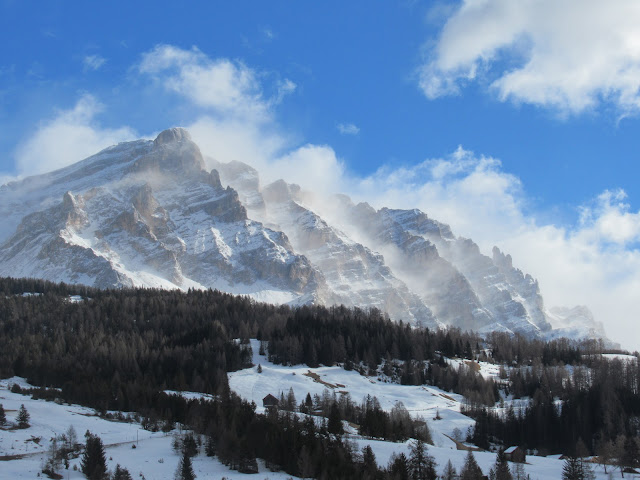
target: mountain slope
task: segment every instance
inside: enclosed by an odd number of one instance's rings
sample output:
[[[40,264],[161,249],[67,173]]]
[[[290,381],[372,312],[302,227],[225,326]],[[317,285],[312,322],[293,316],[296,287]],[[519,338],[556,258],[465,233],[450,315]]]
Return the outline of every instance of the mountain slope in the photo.
[[[375,209],[366,203],[355,204],[343,194],[331,199],[317,198],[282,180],[263,187],[257,170],[241,162],[220,163],[204,158],[186,130],[175,128],[161,132],[154,141],[141,140],[119,144],[66,168],[0,187],[0,212],[6,220],[0,228],[0,275],[35,277],[101,287],[142,286],[165,288],[214,288],[274,303],[345,305],[381,309],[395,319],[435,329],[444,325],[482,331],[503,330],[538,337],[557,336],[550,322],[558,324],[566,335],[597,337],[605,334],[588,312],[570,313],[547,312],[536,280],[513,267],[511,257],[494,248],[491,257],[484,255],[472,240],[455,236],[448,225],[437,221],[418,210]],[[206,163],[215,168],[207,172]]]
[[[102,287],[138,285],[166,288],[217,288],[235,293],[250,294],[257,298],[276,302],[311,301],[322,286],[323,279],[306,258],[294,253],[285,235],[248,219],[245,210],[233,188],[222,188],[216,171],[206,172],[200,151],[183,129],[172,129],[161,133],[153,142],[138,141],[112,147],[80,163],[57,172],[3,187],[0,191],[4,213],[17,225],[14,233],[4,236],[0,252],[0,275],[35,276],[50,280],[82,283]]]

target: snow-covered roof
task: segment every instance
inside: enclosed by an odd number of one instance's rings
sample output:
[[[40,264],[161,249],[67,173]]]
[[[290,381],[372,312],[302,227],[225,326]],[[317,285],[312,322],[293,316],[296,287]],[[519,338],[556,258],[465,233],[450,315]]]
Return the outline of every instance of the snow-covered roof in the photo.
[[[510,453],[513,453],[518,447],[516,446],[512,446],[508,448],[503,452],[508,454]]]

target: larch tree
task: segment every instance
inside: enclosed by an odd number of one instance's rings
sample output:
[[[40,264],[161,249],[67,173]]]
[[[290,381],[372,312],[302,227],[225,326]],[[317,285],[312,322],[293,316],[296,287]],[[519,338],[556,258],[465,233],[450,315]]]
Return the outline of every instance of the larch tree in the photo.
[[[451,462],[449,459],[444,469],[442,476],[442,480],[455,480],[457,477],[457,472],[455,468]]]

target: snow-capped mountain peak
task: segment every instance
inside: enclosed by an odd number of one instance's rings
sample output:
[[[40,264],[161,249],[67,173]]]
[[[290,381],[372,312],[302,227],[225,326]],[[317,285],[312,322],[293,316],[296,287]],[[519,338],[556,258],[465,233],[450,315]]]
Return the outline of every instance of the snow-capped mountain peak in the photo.
[[[0,188],[0,212],[6,220],[0,230],[0,275],[33,277],[105,287],[136,285],[166,288],[215,288],[275,303],[322,303],[374,308],[387,312],[393,319],[434,328],[444,325],[477,330],[504,330],[542,337],[555,335],[552,324],[560,326],[565,334],[596,336],[605,335],[590,316],[581,311],[546,310],[536,280],[514,267],[512,257],[495,248],[490,256],[484,255],[473,241],[455,236],[450,227],[418,210],[376,209],[365,203],[355,204],[344,194],[329,200],[338,205],[334,214],[326,216],[326,204],[319,204],[298,186],[280,180],[262,187],[259,172],[243,162],[220,163],[204,157],[185,129],[173,128],[161,132],[154,141],[142,140],[112,146],[80,162],[57,171],[5,185]]]

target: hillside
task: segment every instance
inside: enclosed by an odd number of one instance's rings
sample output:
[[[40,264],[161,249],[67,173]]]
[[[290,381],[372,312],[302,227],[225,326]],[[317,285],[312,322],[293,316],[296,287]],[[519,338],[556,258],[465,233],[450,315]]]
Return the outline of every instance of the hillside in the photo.
[[[370,442],[380,469],[386,468],[393,452],[408,452],[416,437],[432,443],[428,448],[441,469],[449,458],[459,466],[464,454],[451,439],[485,450],[476,454],[485,473],[495,459],[494,449],[526,444],[529,464],[524,467],[541,478],[557,478],[563,462],[542,455],[572,453],[581,440],[590,456],[614,450],[626,452],[637,439],[637,356],[603,352],[601,342],[557,340],[545,342],[494,332],[483,339],[470,332],[416,329],[387,320],[378,312],[342,308],[272,306],[215,291],[103,290],[46,283],[41,281],[0,279],[2,326],[0,330],[0,377],[23,377],[33,385],[59,388],[32,392],[37,396],[92,407],[102,414],[112,411],[137,412],[146,429],[154,430],[178,422],[214,444],[215,457],[234,471],[258,458],[271,468],[299,476],[303,464],[316,477],[353,478],[363,466],[359,452]],[[268,393],[283,398],[278,416],[263,409],[261,401]],[[10,423],[14,421],[17,402],[26,402],[8,391],[3,400]],[[17,438],[29,430],[4,430],[2,439]],[[603,413],[585,417],[584,411]]]

